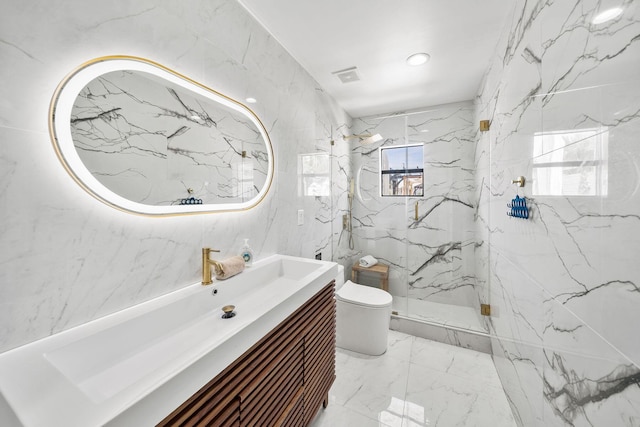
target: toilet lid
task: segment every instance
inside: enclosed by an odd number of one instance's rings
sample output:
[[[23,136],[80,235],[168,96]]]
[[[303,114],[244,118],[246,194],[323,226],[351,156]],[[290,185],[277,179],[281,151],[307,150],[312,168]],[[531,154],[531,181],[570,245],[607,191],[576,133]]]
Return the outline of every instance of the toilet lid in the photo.
[[[336,298],[339,300],[370,307],[384,307],[392,304],[392,295],[381,289],[356,284],[348,280],[336,293]]]

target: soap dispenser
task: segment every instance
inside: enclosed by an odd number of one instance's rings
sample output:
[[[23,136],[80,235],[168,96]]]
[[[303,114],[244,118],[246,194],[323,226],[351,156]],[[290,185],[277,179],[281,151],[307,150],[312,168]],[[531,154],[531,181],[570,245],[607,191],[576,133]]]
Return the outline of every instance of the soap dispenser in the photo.
[[[254,254],[253,256],[253,251],[249,245],[248,243],[249,239],[245,237],[244,242],[244,244],[241,250],[241,254],[240,254],[244,260],[245,264],[245,267],[251,267],[252,265]]]

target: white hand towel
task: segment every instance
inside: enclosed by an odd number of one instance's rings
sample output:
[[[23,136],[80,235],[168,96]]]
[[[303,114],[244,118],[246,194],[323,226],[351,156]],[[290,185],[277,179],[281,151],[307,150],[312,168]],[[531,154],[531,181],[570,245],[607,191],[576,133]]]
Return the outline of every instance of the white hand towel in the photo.
[[[368,268],[373,266],[377,264],[378,260],[372,256],[371,255],[367,255],[363,257],[359,260],[360,267],[361,266],[362,267]]]

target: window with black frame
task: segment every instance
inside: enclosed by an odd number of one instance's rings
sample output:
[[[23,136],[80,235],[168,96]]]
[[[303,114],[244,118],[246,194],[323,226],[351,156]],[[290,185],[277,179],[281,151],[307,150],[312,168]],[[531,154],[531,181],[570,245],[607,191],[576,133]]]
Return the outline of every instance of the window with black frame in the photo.
[[[380,162],[381,196],[394,196],[417,197],[423,196],[424,192],[424,168],[423,145],[420,144],[416,145],[411,145],[388,147],[380,147]]]

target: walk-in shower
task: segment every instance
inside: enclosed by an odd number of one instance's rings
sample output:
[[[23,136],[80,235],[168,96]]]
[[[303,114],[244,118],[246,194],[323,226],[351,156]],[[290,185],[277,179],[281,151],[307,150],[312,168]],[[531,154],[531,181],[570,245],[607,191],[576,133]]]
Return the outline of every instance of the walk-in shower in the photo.
[[[486,286],[477,280],[476,261],[486,259],[476,254],[484,248],[476,238],[474,219],[477,207],[475,199],[474,172],[475,137],[477,129],[473,125],[473,104],[469,102],[453,104],[415,113],[354,120],[354,131],[385,134],[385,139],[369,145],[353,144],[351,148],[352,166],[356,189],[352,207],[354,246],[353,254],[354,262],[361,256],[370,254],[390,267],[389,290],[394,297],[393,311],[397,317],[479,334],[485,333],[479,305],[486,300]],[[368,276],[362,275],[362,282],[367,284]],[[395,146],[402,150],[386,150]],[[423,158],[416,161],[416,152]],[[372,277],[370,285],[377,285]]]

